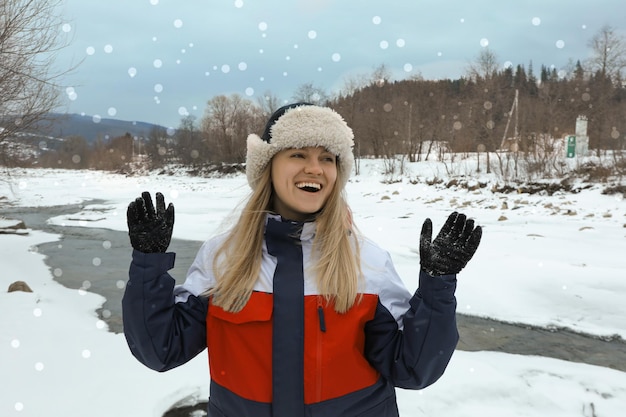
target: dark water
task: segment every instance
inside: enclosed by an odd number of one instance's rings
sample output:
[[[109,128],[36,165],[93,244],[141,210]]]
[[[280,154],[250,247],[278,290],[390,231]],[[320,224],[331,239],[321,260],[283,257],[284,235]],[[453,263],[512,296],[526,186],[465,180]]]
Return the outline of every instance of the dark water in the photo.
[[[106,297],[106,301],[98,313],[108,324],[111,332],[122,333],[121,310],[121,301],[130,263],[131,249],[127,233],[105,229],[82,227],[67,227],[46,225],[47,218],[81,211],[82,205],[36,208],[3,208],[2,216],[23,220],[28,228],[63,235],[60,241],[41,244],[37,250],[46,256],[46,262],[58,282],[69,288],[83,288]],[[510,323],[459,314],[458,319],[460,338],[458,349],[468,351],[496,351],[516,354],[542,356],[608,367],[626,372],[626,342],[619,338],[603,338],[577,333],[564,329],[548,329],[515,323]],[[176,252],[176,266],[170,272],[177,282],[181,283],[202,242],[173,239],[169,250]],[[187,416],[195,410],[207,409],[205,403],[191,408],[172,410],[163,417]],[[101,204],[103,201],[91,201],[87,204]]]

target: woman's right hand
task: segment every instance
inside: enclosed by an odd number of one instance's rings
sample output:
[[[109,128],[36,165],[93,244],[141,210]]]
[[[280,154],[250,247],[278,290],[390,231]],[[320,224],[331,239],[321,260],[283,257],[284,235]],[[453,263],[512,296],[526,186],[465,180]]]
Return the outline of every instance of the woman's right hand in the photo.
[[[167,249],[170,243],[173,230],[174,220],[174,207],[171,202],[166,209],[163,195],[159,192],[156,193],[156,211],[149,192],[143,192],[141,196],[129,204],[127,211],[127,222],[129,231],[129,235],[132,247],[137,250],[144,253],[164,253]]]

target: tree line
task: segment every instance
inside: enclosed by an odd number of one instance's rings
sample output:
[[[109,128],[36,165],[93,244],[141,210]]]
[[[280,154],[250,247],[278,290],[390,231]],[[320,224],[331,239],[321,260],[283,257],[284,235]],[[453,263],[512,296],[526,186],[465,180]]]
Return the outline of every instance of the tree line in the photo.
[[[554,154],[555,143],[574,131],[577,117],[584,116],[588,122],[589,148],[598,155],[605,151],[621,151],[625,148],[626,126],[626,87],[624,76],[626,65],[626,40],[610,27],[604,27],[588,42],[592,52],[590,59],[570,63],[567,68],[560,70],[542,65],[536,70],[530,61],[528,65],[504,66],[490,49],[484,47],[459,79],[428,80],[418,76],[394,81],[384,64],[365,74],[348,78],[339,92],[329,93],[311,83],[301,85],[290,100],[283,100],[268,92],[255,101],[236,94],[216,96],[208,100],[203,116],[199,120],[192,116],[184,117],[174,132],[156,126],[145,137],[137,138],[128,134],[107,140],[100,139],[91,145],[82,137],[68,137],[53,147],[8,161],[8,138],[15,137],[43,119],[56,104],[57,79],[60,74],[49,74],[50,62],[37,59],[43,54],[50,59],[63,45],[63,39],[50,33],[58,23],[58,19],[41,20],[42,15],[53,15],[59,0],[17,0],[0,2],[4,11],[0,36],[0,112],[21,116],[0,119],[0,145],[5,165],[14,164],[71,168],[126,169],[132,165],[155,169],[172,164],[183,164],[198,169],[226,164],[239,164],[245,161],[246,137],[251,133],[261,133],[268,117],[285,102],[302,101],[329,106],[341,114],[355,132],[355,157],[392,158],[399,155],[411,161],[457,153],[484,152],[487,156],[511,151],[516,156],[539,158]],[[623,164],[623,153],[613,153],[621,158],[616,165]]]

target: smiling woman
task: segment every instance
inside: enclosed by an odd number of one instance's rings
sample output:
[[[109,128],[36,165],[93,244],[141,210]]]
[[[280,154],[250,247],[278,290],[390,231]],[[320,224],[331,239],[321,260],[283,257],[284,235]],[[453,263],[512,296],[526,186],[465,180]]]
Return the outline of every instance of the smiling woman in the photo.
[[[322,147],[308,147],[299,149],[289,149],[278,152],[272,160],[271,167],[272,184],[275,194],[273,202],[273,210],[282,217],[298,221],[305,221],[311,218],[324,207],[334,188],[337,176],[336,156]]]
[[[387,252],[357,232],[343,190],[352,169],[353,132],[340,115],[331,109],[302,102],[281,107],[271,116],[261,137],[251,133],[248,138],[246,174],[253,191],[231,231],[205,241],[190,269],[184,284],[177,286],[167,271],[174,265],[174,253],[166,253],[174,223],[174,207],[166,207],[162,193],[156,193],[156,209],[147,191],[128,207],[129,233],[134,252],[123,302],[124,331],[132,354],[149,368],[163,372],[183,364],[208,348],[211,377],[208,416],[302,416],[309,415],[398,417],[395,388],[420,389],[435,383],[444,372],[459,340],[456,322],[456,276],[476,252],[483,230],[462,214],[452,213],[433,242],[431,219],[424,221],[420,242],[420,267],[414,271],[420,287],[413,295],[406,289]]]

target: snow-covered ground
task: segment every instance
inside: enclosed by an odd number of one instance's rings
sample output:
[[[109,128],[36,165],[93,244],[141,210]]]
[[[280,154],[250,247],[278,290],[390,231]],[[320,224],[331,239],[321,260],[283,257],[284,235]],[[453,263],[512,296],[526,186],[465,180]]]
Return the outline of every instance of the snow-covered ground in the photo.
[[[471,263],[459,274],[458,312],[541,326],[565,327],[585,333],[626,338],[626,203],[622,195],[602,195],[598,185],[574,194],[493,194],[489,186],[473,190],[425,185],[425,179],[436,178],[443,168],[434,164],[407,164],[408,173],[401,182],[383,183],[382,161],[361,161],[361,174],[351,180],[346,189],[356,222],[362,232],[389,250],[409,290],[415,290],[418,265],[417,243],[423,219],[431,217],[436,233],[452,210],[461,210],[484,227],[482,243]],[[208,395],[207,357],[203,354],[178,369],[161,374],[146,369],[131,356],[122,335],[112,334],[95,313],[104,298],[88,291],[67,289],[52,279],[56,271],[50,271],[34,247],[40,243],[58,240],[59,236],[32,230],[26,234],[0,234],[0,247],[3,272],[0,287],[6,288],[16,280],[26,281],[34,293],[0,291],[0,353],[4,383],[0,400],[0,416],[161,416],[175,401],[191,395],[204,400]],[[601,367],[545,358],[489,352],[456,352],[445,375],[434,385],[422,391],[398,391],[401,416],[548,416],[619,417],[626,408],[626,373]],[[95,171],[12,170],[10,182],[0,181],[0,206],[10,203],[21,207],[62,205],[85,202],[84,210],[50,219],[53,224],[126,230],[125,207],[144,190],[162,192],[176,207],[175,237],[201,241],[220,230],[249,190],[243,174],[222,179],[153,175],[131,177]],[[0,229],[16,225],[14,221],[0,219]],[[118,286],[123,289],[126,277],[119,277]],[[89,204],[94,199],[105,200],[105,204]]]

